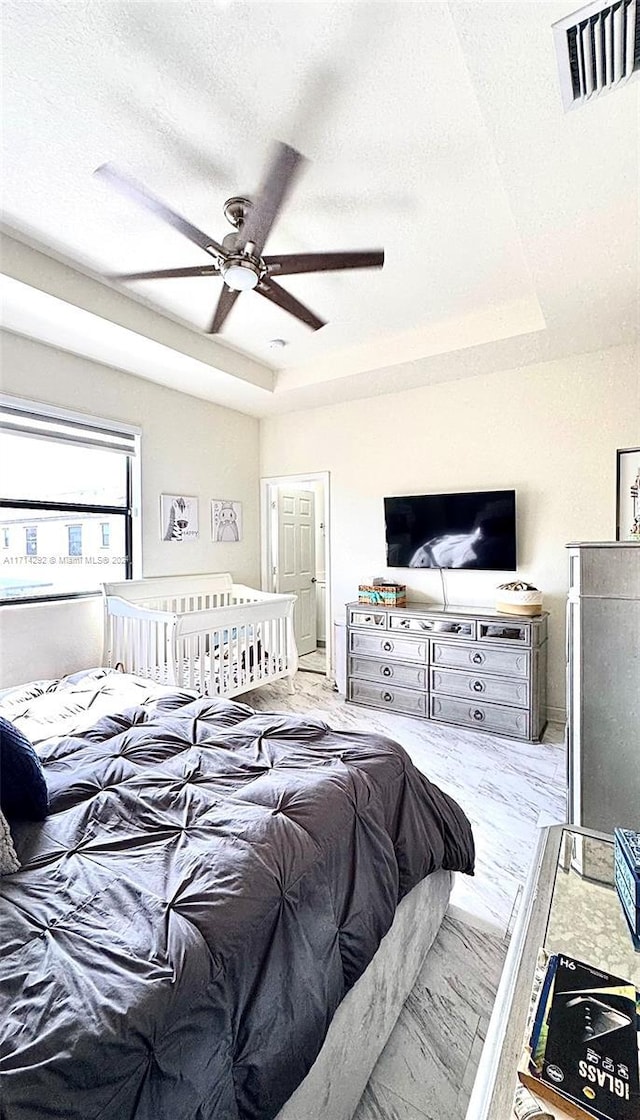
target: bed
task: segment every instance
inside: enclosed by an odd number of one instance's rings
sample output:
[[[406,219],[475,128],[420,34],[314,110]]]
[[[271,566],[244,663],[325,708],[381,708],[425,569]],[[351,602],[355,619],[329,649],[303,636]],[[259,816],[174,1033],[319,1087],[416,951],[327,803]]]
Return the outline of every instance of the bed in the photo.
[[[298,663],[293,623],[295,595],[272,594],[234,583],[229,573],[215,573],[206,575],[161,577],[103,584],[105,611],[105,664],[165,684],[197,689],[201,695],[232,697],[281,678],[288,678],[291,690]]]
[[[13,716],[16,726],[37,728],[38,701],[59,695],[62,707],[37,745],[50,793],[50,812],[43,824],[11,824],[21,869],[0,879],[0,1095],[6,1120],[274,1120],[348,1120],[444,915],[454,871],[473,872],[473,838],[460,807],[416,770],[400,745],[380,736],[333,731],[319,719],[256,711],[223,698],[197,698],[146,682],[98,669],[71,682],[41,682],[30,700],[11,691],[0,698],[0,714]],[[134,705],[90,719],[108,688],[135,695]],[[74,689],[86,697],[69,717]]]

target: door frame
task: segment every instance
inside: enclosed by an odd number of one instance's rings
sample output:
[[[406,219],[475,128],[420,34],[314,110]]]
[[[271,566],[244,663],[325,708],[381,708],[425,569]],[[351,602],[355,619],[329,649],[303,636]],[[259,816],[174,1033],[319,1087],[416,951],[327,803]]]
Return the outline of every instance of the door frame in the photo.
[[[324,504],[322,519],[325,527],[325,581],[326,587],[325,600],[326,667],[325,675],[331,677],[333,661],[332,587],[331,564],[330,488],[330,471],[321,471],[289,475],[269,476],[261,478],[260,485],[261,589],[267,591],[273,591],[272,575],[270,558],[272,554],[273,542],[271,507],[274,492],[278,487],[293,484],[300,486],[306,483],[321,482],[323,486]]]

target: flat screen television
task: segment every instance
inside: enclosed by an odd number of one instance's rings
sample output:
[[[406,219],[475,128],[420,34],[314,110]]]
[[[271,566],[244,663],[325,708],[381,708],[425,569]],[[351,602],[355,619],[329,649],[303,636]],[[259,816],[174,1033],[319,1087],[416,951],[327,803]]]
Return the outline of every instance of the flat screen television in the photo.
[[[514,490],[414,495],[410,496],[384,497],[387,556],[388,567],[466,569],[502,571],[516,571],[516,507]]]

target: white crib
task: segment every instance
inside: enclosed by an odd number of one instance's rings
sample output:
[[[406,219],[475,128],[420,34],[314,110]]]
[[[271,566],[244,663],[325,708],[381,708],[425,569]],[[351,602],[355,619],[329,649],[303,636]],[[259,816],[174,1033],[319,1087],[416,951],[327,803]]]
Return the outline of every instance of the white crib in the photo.
[[[148,578],[103,585],[105,611],[105,665],[174,686],[196,689],[203,695],[231,697],[287,676],[291,692],[298,662],[293,623],[294,595],[272,594],[234,583],[228,572],[188,576]]]

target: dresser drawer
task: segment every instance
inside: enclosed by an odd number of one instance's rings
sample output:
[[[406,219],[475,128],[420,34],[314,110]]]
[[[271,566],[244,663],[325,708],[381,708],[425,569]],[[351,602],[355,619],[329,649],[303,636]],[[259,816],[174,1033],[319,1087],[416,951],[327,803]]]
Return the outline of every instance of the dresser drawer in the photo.
[[[479,621],[477,629],[477,639],[484,642],[511,642],[521,645],[531,645],[531,624],[506,621],[502,623]]]
[[[427,694],[405,688],[378,684],[364,680],[350,679],[349,684],[349,699],[355,702],[412,715],[427,716]]]
[[[390,635],[376,634],[350,630],[349,635],[349,652],[374,656],[383,660],[394,659],[416,662],[426,663],[428,658],[428,640],[423,641],[399,638]]]
[[[471,619],[452,619],[448,620],[424,618],[417,616],[408,616],[400,612],[389,614],[389,629],[399,631],[414,633],[445,634],[455,637],[474,639],[476,623]]]
[[[349,622],[351,626],[363,627],[377,629],[386,629],[387,625],[387,613],[364,608],[360,609],[350,609],[349,614]]]
[[[528,708],[529,704],[529,685],[527,680],[504,677],[479,675],[457,670],[433,668],[431,672],[431,692],[459,697],[473,697],[474,699]]]
[[[529,674],[530,655],[528,650],[479,647],[475,645],[466,645],[433,641],[431,652],[432,666],[465,669],[477,672],[514,676],[528,678]]]
[[[363,657],[351,656],[349,660],[349,676],[375,681],[381,684],[389,684],[421,690],[426,690],[427,684],[427,665],[384,661]]]
[[[432,694],[430,698],[430,714],[433,719],[475,728],[482,728],[487,731],[522,738],[529,738],[529,712],[513,707],[504,707],[496,705],[446,697]]]

